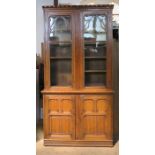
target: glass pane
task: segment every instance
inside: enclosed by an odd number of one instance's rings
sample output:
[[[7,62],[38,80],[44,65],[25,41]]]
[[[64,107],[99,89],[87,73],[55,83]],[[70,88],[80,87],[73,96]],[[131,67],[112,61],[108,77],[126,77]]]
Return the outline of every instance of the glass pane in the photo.
[[[101,57],[102,58],[106,56],[106,45],[104,43],[100,43],[96,42],[94,43],[85,43],[85,57]]]
[[[53,57],[60,58],[71,58],[71,44],[58,44],[54,45],[50,45],[50,57],[55,58]]]
[[[106,52],[107,48],[106,43],[107,38],[106,35],[106,17],[103,15],[88,15],[84,17],[84,42],[85,64],[85,86],[105,86],[106,84]]]
[[[59,16],[51,16],[49,19],[49,38],[51,41],[49,48],[50,48],[50,71],[51,69],[50,75],[51,85],[54,86],[71,86],[72,84],[72,67],[71,69],[72,61],[72,46],[71,37],[72,33],[71,28],[71,16],[61,16],[57,15]]]
[[[50,26],[50,34],[49,36],[50,40],[55,41],[62,41],[60,42],[67,41],[71,41],[71,20],[70,16],[53,16],[51,17],[50,18],[50,22],[49,20]]]
[[[87,73],[85,76],[85,85],[88,86],[101,86],[105,85],[106,81],[106,77],[105,73],[95,73],[91,72],[93,73]]]
[[[51,85],[54,86],[66,86],[71,85],[71,60],[56,60],[52,59],[51,62]]]
[[[99,70],[104,71],[106,68],[106,61],[104,60],[96,60],[86,59],[85,65],[85,69],[86,71],[93,70]]]
[[[85,16],[84,19],[84,37],[86,41],[105,41],[107,40],[106,35],[106,17],[103,15],[104,16],[100,15],[87,15],[89,16]]]

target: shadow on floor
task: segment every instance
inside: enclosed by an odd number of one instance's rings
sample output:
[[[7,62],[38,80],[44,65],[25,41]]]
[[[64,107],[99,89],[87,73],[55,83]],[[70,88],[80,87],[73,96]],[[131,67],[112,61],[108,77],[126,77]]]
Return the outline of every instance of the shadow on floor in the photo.
[[[37,125],[36,128],[36,141],[40,141],[39,140],[43,139],[43,124],[41,123]]]

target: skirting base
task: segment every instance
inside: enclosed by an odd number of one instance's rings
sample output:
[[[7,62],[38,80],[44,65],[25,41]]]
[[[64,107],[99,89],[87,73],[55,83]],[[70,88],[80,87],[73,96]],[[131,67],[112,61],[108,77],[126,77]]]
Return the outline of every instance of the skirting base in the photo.
[[[113,146],[113,142],[112,140],[106,141],[57,141],[49,140],[45,139],[44,141],[44,145],[47,146],[69,146],[73,147],[71,146],[76,147],[103,147],[103,146],[107,147],[111,147]]]

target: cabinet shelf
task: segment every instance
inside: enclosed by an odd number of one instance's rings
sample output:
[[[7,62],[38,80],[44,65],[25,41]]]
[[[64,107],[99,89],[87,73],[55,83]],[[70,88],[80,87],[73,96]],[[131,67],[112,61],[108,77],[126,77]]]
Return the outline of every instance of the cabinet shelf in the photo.
[[[88,87],[92,87],[90,86],[95,87],[100,86],[105,87],[105,84],[101,83],[92,83],[94,84],[89,84],[85,85]]]
[[[85,73],[106,73],[106,70],[85,70]]]
[[[96,60],[100,59],[103,60],[101,59],[106,59],[105,55],[104,57],[98,57],[88,56],[84,58],[89,60],[90,59],[98,59]]]
[[[69,29],[58,29],[54,31],[51,33],[56,33],[54,32],[59,33],[70,33],[72,31]]]
[[[98,44],[98,46],[106,46],[106,42],[108,41],[88,41],[84,40],[84,44],[87,45],[94,45]]]
[[[55,60],[71,60],[73,58],[69,57],[50,57],[50,59]]]
[[[84,31],[84,33],[89,34],[106,34],[106,32],[93,31]]]
[[[72,41],[53,41],[49,40],[48,43],[51,44],[62,46],[70,46],[72,43]]]

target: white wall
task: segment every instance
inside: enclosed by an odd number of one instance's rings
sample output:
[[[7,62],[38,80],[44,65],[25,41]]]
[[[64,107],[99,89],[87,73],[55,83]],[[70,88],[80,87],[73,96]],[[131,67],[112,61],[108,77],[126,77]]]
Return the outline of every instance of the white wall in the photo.
[[[45,5],[51,5],[53,4],[53,0],[36,0],[36,53],[40,55],[41,53],[41,44],[43,41],[44,32],[43,21],[43,13],[42,6]]]
[[[41,55],[41,44],[43,41],[44,32],[43,21],[43,13],[42,6],[45,5],[53,5],[53,0],[36,0],[36,51],[37,55]],[[118,3],[119,0],[59,0],[59,3],[65,3],[80,4],[88,4],[88,2],[95,2],[97,4],[106,4],[112,2]]]

